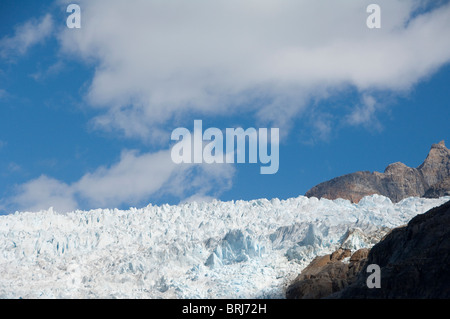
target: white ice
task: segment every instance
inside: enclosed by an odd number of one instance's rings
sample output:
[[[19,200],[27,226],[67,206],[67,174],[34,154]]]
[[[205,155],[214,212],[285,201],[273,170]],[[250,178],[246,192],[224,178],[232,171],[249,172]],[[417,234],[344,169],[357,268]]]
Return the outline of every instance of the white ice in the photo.
[[[119,210],[102,209],[61,213],[50,210],[35,212],[20,212],[0,217],[0,298],[283,298],[286,286],[316,255],[329,253],[341,246],[354,250],[374,245],[390,229],[407,223],[411,218],[447,201],[450,197],[435,199],[409,198],[395,204],[383,196],[374,195],[363,198],[357,205],[345,200],[331,200],[301,197],[284,200],[268,199],[245,201],[191,203],[174,206],[149,206],[139,209]]]

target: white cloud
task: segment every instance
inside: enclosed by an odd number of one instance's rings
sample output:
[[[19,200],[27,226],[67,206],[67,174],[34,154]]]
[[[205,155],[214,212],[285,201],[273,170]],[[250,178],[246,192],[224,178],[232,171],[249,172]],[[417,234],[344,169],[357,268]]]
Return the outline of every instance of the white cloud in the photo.
[[[39,69],[39,70],[32,74],[30,74],[30,78],[31,77],[36,81],[41,81],[51,76],[57,75],[59,73],[63,70],[65,66],[63,62],[60,60],[58,60],[44,70]]]
[[[325,92],[351,86],[363,93],[367,90],[406,90],[450,60],[450,5],[410,18],[423,1],[411,0],[377,0],[382,9],[382,28],[374,30],[366,27],[368,1],[246,0],[149,1],[137,0],[130,4],[120,0],[91,1],[81,0],[83,26],[79,31],[65,30],[59,36],[64,51],[90,62],[95,61],[96,69],[88,94],[88,100],[93,106],[104,109],[104,114],[97,118],[96,124],[107,129],[118,127],[128,136],[151,140],[154,133],[160,135],[170,121],[180,121],[188,115],[199,114],[220,116],[234,111],[254,113],[257,120],[288,125],[291,119],[305,109],[309,100],[327,97]]]
[[[369,95],[363,95],[362,100],[362,104],[356,107],[351,114],[347,116],[347,122],[351,125],[355,126],[362,125],[370,125],[379,127],[379,124],[375,118],[375,114],[377,110],[377,102],[373,96]]]
[[[11,37],[5,37],[0,40],[0,55],[4,58],[13,55],[23,55],[31,47],[42,42],[52,34],[53,28],[53,20],[51,15],[48,14],[39,19],[30,20],[23,24],[16,27],[14,35]]]
[[[195,202],[199,203],[200,202],[206,202],[208,203],[214,201],[212,200],[217,200],[216,198],[209,196],[194,195],[182,201],[181,204],[187,203],[191,203]]]
[[[8,170],[11,174],[12,173],[18,172],[22,170],[22,167],[18,164],[14,162],[10,162],[8,166]],[[1,146],[1,140],[0,142],[0,148]]]
[[[162,151],[152,154],[152,153],[140,155],[133,151],[127,151],[122,153],[120,161],[116,164],[108,168],[99,168],[94,173],[86,174],[73,186],[76,191],[92,205],[101,207],[110,206],[115,206],[125,203],[131,203],[151,195],[158,191],[180,168],[171,162],[169,151]]]
[[[74,209],[77,205],[76,200],[75,202],[73,191],[69,185],[52,178],[43,175],[38,178],[18,186],[16,190],[17,194],[8,200],[8,202],[3,207],[3,209],[8,210],[13,209],[17,210],[38,211],[42,209],[48,209],[49,207],[53,207],[60,211],[69,211]]]
[[[177,165],[172,162],[169,149],[155,153],[139,154],[135,151],[124,151],[119,162],[109,167],[100,167],[92,173],[85,174],[81,179],[71,184],[68,184],[46,176],[42,176],[16,187],[16,195],[10,198],[7,203],[3,203],[2,208],[6,210],[21,210],[36,211],[52,207],[58,211],[69,211],[79,208],[108,207],[112,208],[122,205],[136,205],[143,201],[148,203],[150,196],[172,195],[181,199],[190,198],[206,198],[217,195],[231,187],[231,181],[234,174],[234,168],[230,165]]]
[[[313,121],[313,126],[315,133],[316,140],[328,140],[330,136],[332,129],[332,119],[330,115],[328,114],[319,114]]]

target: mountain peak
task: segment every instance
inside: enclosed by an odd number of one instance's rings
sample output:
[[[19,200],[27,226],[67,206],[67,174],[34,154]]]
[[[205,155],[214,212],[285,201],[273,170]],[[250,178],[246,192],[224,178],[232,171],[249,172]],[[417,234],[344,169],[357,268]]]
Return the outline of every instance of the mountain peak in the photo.
[[[445,144],[445,141],[443,140],[441,141],[440,142],[436,144],[432,144],[431,149],[446,149],[448,150]]]
[[[450,150],[445,146],[445,142],[443,139],[442,141],[436,144],[432,144],[430,151],[425,162],[431,158],[432,160],[433,158],[434,157],[449,157],[450,155]]]
[[[393,202],[397,202],[407,197],[419,197],[424,196],[431,187],[435,186],[436,190],[432,193],[445,194],[450,190],[446,188],[449,183],[441,183],[450,177],[450,151],[445,145],[445,141],[443,140],[436,144],[432,144],[431,148],[424,162],[418,168],[412,168],[400,162],[393,163],[387,166],[383,173],[358,172],[341,176],[315,186],[308,191],[305,195],[308,197],[326,198],[331,199],[342,198],[347,199],[353,202],[357,202],[365,196],[375,194],[383,195],[390,198]]]
[[[423,163],[417,168],[421,173],[428,187],[427,188],[442,181],[450,176],[450,150],[445,146],[445,142],[441,140],[441,142],[437,144],[433,144],[427,157]]]

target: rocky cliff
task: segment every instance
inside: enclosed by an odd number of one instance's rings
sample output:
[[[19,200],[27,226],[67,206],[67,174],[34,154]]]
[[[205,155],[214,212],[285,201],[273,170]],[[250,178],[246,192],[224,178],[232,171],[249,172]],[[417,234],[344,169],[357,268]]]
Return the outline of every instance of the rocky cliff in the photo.
[[[445,196],[450,196],[450,178],[447,178],[441,182],[435,184],[430,187],[425,193],[423,197],[430,198],[439,198]]]
[[[342,198],[347,199],[353,202],[357,202],[365,196],[375,194],[383,195],[390,198],[393,202],[397,202],[405,198],[413,196],[418,197],[426,196],[429,197],[438,197],[450,192],[450,151],[445,145],[444,140],[437,144],[433,144],[427,157],[423,163],[417,168],[411,168],[400,162],[391,164],[385,169],[384,173],[363,171],[349,174],[335,178],[320,184],[309,190],[305,195],[308,197],[312,197],[332,199]]]
[[[286,299],[319,299],[340,291],[355,281],[358,273],[365,264],[369,250],[366,248],[361,249],[352,254],[350,250],[340,248],[332,254],[316,257],[301,273],[287,289],[286,294]],[[349,262],[343,261],[349,258]]]
[[[450,263],[450,201],[444,204],[412,219],[406,227],[395,229],[383,240],[372,248],[367,259],[367,265],[376,264],[381,267],[381,289],[367,289],[366,280],[368,275],[365,271],[361,271],[355,283],[331,297],[336,298],[446,298],[450,298],[450,273],[448,267]]]
[[[352,255],[349,263],[344,263],[340,253],[335,254],[334,258],[330,255],[316,258],[297,278],[288,288],[286,294],[286,298],[371,298],[392,299],[396,298],[417,299],[425,299],[450,298],[450,272],[448,268],[450,264],[450,201],[414,218],[405,226],[394,229],[369,251],[358,251]],[[381,268],[381,288],[368,288],[366,282],[370,273],[366,273],[367,265],[376,264]]]

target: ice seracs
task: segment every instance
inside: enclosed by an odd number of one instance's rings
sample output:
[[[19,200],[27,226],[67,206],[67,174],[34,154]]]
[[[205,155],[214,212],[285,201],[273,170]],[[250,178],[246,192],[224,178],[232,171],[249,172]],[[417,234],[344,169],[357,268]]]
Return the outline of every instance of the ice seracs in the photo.
[[[411,218],[447,201],[450,197],[435,199],[409,198],[395,204],[385,197],[374,195],[353,204],[346,200],[332,200],[302,197],[285,199],[198,203],[194,202],[175,206],[164,205],[124,210],[101,209],[60,213],[51,210],[34,213],[24,212],[0,217],[0,297],[5,298],[283,298],[285,287],[316,255],[330,253],[342,245],[354,250],[362,246],[371,246],[384,231],[407,223]]]

